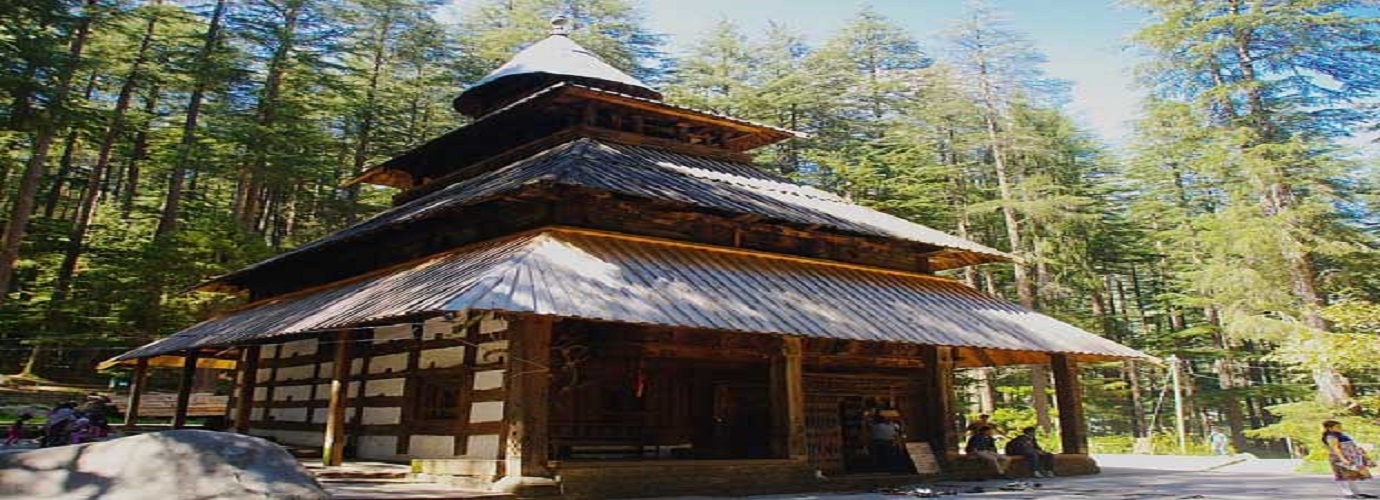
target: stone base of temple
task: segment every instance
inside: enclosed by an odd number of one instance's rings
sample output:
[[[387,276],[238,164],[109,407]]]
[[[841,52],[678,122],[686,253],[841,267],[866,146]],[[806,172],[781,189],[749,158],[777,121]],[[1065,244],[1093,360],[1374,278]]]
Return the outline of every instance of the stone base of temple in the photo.
[[[700,495],[705,496],[738,496],[758,494],[810,491],[817,482],[812,467],[801,461],[768,459],[764,460],[678,460],[614,462],[565,462],[558,467],[559,474],[566,497],[574,499],[623,498]]]
[[[456,459],[452,460],[416,460],[413,465],[414,479],[459,487],[511,493],[520,498],[559,496],[566,499],[642,498],[676,496],[734,496],[821,491],[863,491],[881,487],[913,485],[943,480],[970,480],[995,478],[996,473],[989,463],[960,455],[950,455],[946,473],[936,476],[870,474],[848,475],[820,478],[806,462],[780,459],[750,460],[559,461],[551,464],[557,472],[555,479],[503,477],[494,476],[496,461]],[[1101,470],[1091,456],[1078,454],[1056,454],[1055,469],[1057,476],[1096,475]],[[1032,477],[1024,458],[1014,457],[1009,474],[1013,478]]]

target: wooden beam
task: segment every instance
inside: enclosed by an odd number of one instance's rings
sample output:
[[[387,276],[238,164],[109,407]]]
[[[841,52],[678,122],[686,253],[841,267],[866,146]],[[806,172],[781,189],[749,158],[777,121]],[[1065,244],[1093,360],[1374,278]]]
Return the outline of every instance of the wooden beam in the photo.
[[[505,476],[514,478],[537,477],[549,477],[553,474],[548,467],[549,453],[549,424],[551,341],[554,319],[545,316],[523,315],[509,320],[506,372],[507,397],[504,406],[504,421],[506,425],[504,453]]]
[[[253,345],[244,349],[238,369],[241,378],[236,398],[233,420],[234,424],[233,431],[243,435],[248,433],[253,405],[254,394],[257,387],[257,378],[258,364],[261,352],[261,346]]]
[[[125,413],[125,423],[123,427],[127,430],[133,430],[136,426],[139,415],[141,398],[145,390],[147,381],[148,358],[138,358],[135,363],[130,386],[130,391],[127,409]]]
[[[410,327],[412,336],[407,353],[406,368],[402,373],[407,377],[404,389],[405,404],[401,407],[400,416],[400,422],[405,432],[398,437],[395,449],[397,455],[407,455],[410,451],[411,427],[414,423],[419,395],[419,378],[416,374],[420,365],[420,355],[423,349],[424,327],[420,324],[414,324]]]
[[[338,466],[343,464],[345,440],[345,416],[348,396],[347,391],[349,380],[351,357],[352,337],[349,330],[341,330],[336,336],[333,363],[332,377],[329,394],[329,402],[323,447],[322,461],[324,466]]]
[[[802,338],[797,336],[782,336],[780,353],[772,357],[770,378],[771,404],[771,411],[773,418],[772,443],[775,454],[780,457],[803,461],[808,459],[808,449],[806,445],[805,401],[803,383],[803,355]]]
[[[636,146],[650,146],[668,150],[740,163],[751,163],[752,159],[748,154],[725,149],[662,138],[595,126],[581,126],[574,127],[575,133],[582,136]]]
[[[1084,410],[1082,400],[1083,391],[1079,378],[1078,363],[1067,355],[1055,354],[1050,357],[1055,380],[1061,439],[1063,453],[1080,454],[1087,454],[1089,450]]]
[[[185,427],[187,418],[187,411],[190,401],[190,396],[195,377],[199,352],[192,349],[185,354],[172,422],[171,427],[176,430]]]
[[[954,348],[946,346],[924,346],[921,357],[924,365],[921,369],[923,392],[926,403],[925,418],[929,423],[926,435],[936,456],[942,461],[950,451],[956,450],[958,437],[954,422],[953,396],[954,392]]]

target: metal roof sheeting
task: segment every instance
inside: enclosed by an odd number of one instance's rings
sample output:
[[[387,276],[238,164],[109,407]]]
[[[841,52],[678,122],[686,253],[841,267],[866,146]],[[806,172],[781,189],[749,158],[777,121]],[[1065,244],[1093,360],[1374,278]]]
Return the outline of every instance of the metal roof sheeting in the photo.
[[[222,348],[297,333],[323,331],[422,313],[469,310],[494,310],[631,323],[842,339],[1076,354],[1094,358],[1141,358],[1144,354],[1055,319],[990,296],[945,278],[770,254],[573,229],[551,228],[498,241],[488,242],[305,295],[280,298],[198,324],[172,336],[117,357],[114,361],[151,356],[195,348]]]
[[[364,236],[394,226],[431,217],[448,210],[479,203],[494,196],[540,182],[583,187],[650,199],[676,201],[696,206],[740,214],[755,214],[769,220],[817,226],[859,234],[906,240],[974,254],[979,262],[1005,261],[1013,257],[1003,252],[857,204],[831,193],[764,172],[751,165],[672,152],[651,147],[616,144],[589,139],[576,139],[495,170],[451,185],[381,213],[365,221],[211,282],[227,282],[236,276],[306,252]],[[960,266],[960,264],[934,266],[935,271]]]
[[[618,83],[624,85],[645,89],[651,91],[651,87],[622,71],[605,62],[591,51],[575,42],[565,35],[550,36],[529,46],[518,53],[510,60],[475,83],[470,89],[485,86],[505,77],[535,73],[581,77]]]

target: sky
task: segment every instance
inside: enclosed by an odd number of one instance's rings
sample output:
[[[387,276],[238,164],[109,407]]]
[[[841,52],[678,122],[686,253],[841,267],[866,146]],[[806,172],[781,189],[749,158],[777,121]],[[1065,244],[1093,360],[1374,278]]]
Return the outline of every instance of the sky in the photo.
[[[1144,92],[1134,89],[1132,72],[1136,63],[1127,38],[1138,29],[1145,16],[1117,0],[989,0],[990,4],[1007,15],[1012,27],[1028,36],[1048,59],[1044,68],[1049,76],[1072,82],[1070,112],[1086,128],[1110,145],[1125,145]],[[731,19],[751,36],[761,35],[770,22],[782,23],[803,36],[812,46],[830,37],[864,6],[870,6],[910,32],[930,55],[943,60],[941,35],[962,13],[964,0],[631,0],[641,6],[650,32],[664,35],[669,55],[681,55],[721,19]],[[454,0],[438,15],[444,21],[455,21],[470,2],[463,0]]]
[[[1115,0],[993,0],[989,3],[1007,14],[1013,28],[1026,34],[1048,59],[1045,68],[1048,75],[1073,83],[1068,109],[1082,125],[1112,145],[1124,144],[1145,92],[1135,88],[1132,74],[1138,59],[1128,40],[1145,20],[1144,14]],[[829,37],[866,4],[912,32],[929,54],[943,60],[942,33],[962,14],[963,1],[955,0],[641,0],[650,30],[667,35],[668,52],[678,55],[722,18],[733,20],[749,34],[760,34],[771,21],[782,23],[805,35],[812,45]]]

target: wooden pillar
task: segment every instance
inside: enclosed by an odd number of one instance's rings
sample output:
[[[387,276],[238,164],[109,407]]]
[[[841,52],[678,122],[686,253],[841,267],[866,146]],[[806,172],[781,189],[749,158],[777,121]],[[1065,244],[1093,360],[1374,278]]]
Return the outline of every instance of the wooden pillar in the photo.
[[[130,384],[130,390],[127,408],[125,414],[125,423],[123,427],[127,430],[132,430],[136,428],[141,404],[141,399],[146,387],[148,363],[148,358],[137,358]]]
[[[345,440],[345,417],[348,397],[347,392],[350,372],[352,337],[348,330],[337,332],[334,349],[332,377],[329,395],[322,460],[324,466],[338,466],[343,464]]]
[[[261,352],[261,346],[253,345],[244,349],[240,360],[237,366],[240,377],[240,382],[235,400],[236,404],[233,417],[234,426],[233,431],[240,434],[248,434],[254,400],[254,396],[257,386],[257,378],[258,364]]]
[[[522,315],[509,321],[508,338],[508,353],[506,361],[506,379],[507,395],[504,406],[504,419],[506,426],[504,454],[504,475],[513,479],[547,477],[553,475],[548,467],[549,451],[549,414],[551,342],[554,320],[549,317]]]
[[[1059,415],[1060,430],[1063,453],[1087,454],[1089,450],[1082,398],[1082,388],[1080,383],[1077,362],[1062,354],[1055,354],[1050,357],[1056,388],[1056,393]]]
[[[199,351],[193,350],[185,354],[177,396],[171,425],[173,429],[185,428],[190,401],[190,397],[195,378],[199,356]]]
[[[953,403],[954,389],[954,348],[946,346],[924,346],[922,352],[923,393],[926,400],[926,428],[921,431],[931,445],[931,449],[939,460],[946,460],[947,455],[957,450],[958,436],[955,424]]]
[[[772,449],[775,456],[799,460],[808,460],[808,450],[806,442],[805,397],[803,386],[803,340],[799,337],[783,335],[780,339],[782,351],[771,359],[770,385],[772,424]]]

